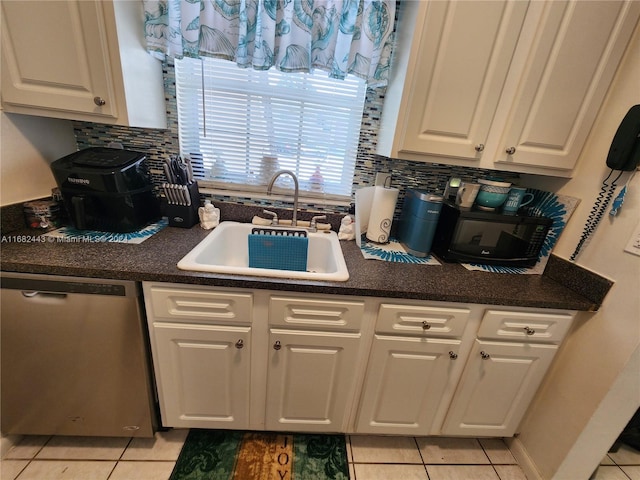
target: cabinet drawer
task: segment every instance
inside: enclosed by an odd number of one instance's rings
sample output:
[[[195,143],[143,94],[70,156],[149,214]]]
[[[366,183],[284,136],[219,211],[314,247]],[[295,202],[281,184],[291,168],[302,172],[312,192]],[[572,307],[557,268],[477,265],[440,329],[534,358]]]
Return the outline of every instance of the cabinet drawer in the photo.
[[[289,297],[274,296],[270,297],[269,322],[271,326],[320,329],[329,330],[347,330],[356,331],[360,329],[364,312],[364,302],[358,301],[347,301],[340,298],[315,299],[300,297]]]
[[[487,310],[484,316],[478,332],[479,338],[536,342],[558,343],[563,339],[570,327],[574,316],[569,313],[543,313],[501,310]]]
[[[462,336],[470,311],[469,309],[432,306],[388,304],[380,304],[376,329],[376,333],[384,333],[408,335],[421,335],[455,337]]]
[[[232,324],[250,324],[252,320],[252,294],[243,292],[223,291],[212,291],[208,289],[183,289],[174,287],[168,288],[153,285],[144,291],[147,296],[147,305],[151,305],[154,320],[163,319],[168,319],[172,321],[209,322]]]

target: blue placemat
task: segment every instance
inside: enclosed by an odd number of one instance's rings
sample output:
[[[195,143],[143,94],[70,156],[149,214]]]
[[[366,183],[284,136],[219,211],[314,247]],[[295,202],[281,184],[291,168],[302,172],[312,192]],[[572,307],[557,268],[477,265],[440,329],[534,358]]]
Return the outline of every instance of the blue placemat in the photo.
[[[117,233],[86,230],[79,230],[72,227],[62,227],[42,235],[50,238],[52,242],[69,243],[75,242],[80,243],[92,243],[107,242],[122,243],[139,244],[158,232],[168,225],[168,220],[165,218],[164,218],[137,231],[128,233]]]
[[[426,257],[416,257],[408,253],[398,240],[392,237],[388,243],[384,244],[379,244],[369,241],[363,233],[361,240],[361,251],[365,259],[372,259],[392,262],[431,265],[440,265],[442,264],[431,255]]]

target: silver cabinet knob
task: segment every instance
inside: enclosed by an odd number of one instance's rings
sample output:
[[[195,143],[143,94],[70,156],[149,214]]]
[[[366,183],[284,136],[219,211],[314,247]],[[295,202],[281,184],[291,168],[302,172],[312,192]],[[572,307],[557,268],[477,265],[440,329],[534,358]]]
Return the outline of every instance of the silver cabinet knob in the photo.
[[[512,146],[513,147],[510,147],[505,150],[508,155],[512,155],[516,152],[516,148]]]
[[[242,339],[240,339],[235,343],[235,347],[238,349],[242,349],[244,347],[244,343]]]
[[[450,358],[454,360],[458,358],[458,354],[452,351],[449,351],[449,354]]]
[[[481,351],[480,354],[483,360],[484,358],[485,360],[490,358],[490,355],[484,351]]]
[[[530,328],[531,327],[525,326],[524,329],[527,335],[533,335],[535,334],[535,330]]]
[[[431,327],[432,326],[425,321],[423,321],[422,324],[422,329],[425,330],[425,331],[430,329]]]
[[[282,348],[281,343],[280,341],[276,341],[273,346],[273,349],[276,350],[280,350]]]
[[[485,146],[484,144],[478,144],[474,147],[477,152],[482,152],[484,150]]]
[[[106,103],[106,101],[101,97],[97,96],[93,98],[95,105],[100,106],[104,106]]]

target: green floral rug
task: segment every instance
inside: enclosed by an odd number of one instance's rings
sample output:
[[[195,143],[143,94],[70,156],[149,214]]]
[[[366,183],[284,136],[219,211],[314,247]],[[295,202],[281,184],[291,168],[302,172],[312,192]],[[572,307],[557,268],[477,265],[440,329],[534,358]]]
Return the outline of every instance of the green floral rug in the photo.
[[[295,434],[191,429],[169,480],[349,480],[345,439],[344,435]]]

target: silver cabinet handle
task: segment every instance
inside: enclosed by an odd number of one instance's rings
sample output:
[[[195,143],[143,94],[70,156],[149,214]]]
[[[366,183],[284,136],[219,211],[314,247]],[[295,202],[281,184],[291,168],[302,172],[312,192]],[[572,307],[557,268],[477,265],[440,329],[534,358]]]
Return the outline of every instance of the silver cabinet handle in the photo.
[[[106,103],[106,101],[101,97],[97,96],[93,98],[95,105],[100,106],[104,106]]]
[[[534,335],[536,333],[535,330],[530,328],[531,327],[525,326],[524,329],[527,335]]]
[[[425,331],[430,329],[431,327],[432,326],[425,321],[423,321],[422,324],[422,329],[425,330]]]
[[[474,147],[477,152],[481,152],[485,149],[485,145],[483,144],[478,144]]]
[[[449,351],[449,357],[454,360],[458,358],[458,354],[452,351]]]
[[[235,347],[238,349],[242,349],[244,346],[244,341],[241,339],[240,339],[235,343]]]
[[[280,341],[276,341],[273,346],[273,349],[276,350],[280,350],[282,348],[281,343]]]
[[[512,155],[516,152],[516,148],[512,146],[513,147],[510,147],[505,150],[508,155]]]
[[[480,354],[483,360],[484,358],[485,360],[490,358],[490,355],[484,351],[481,351]]]

